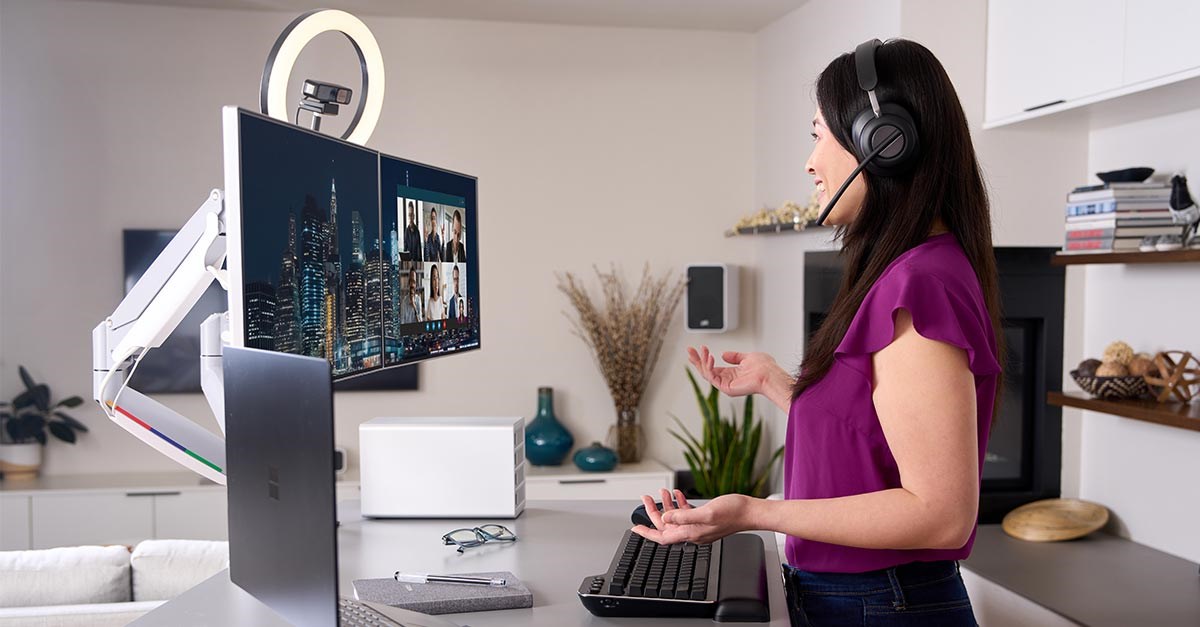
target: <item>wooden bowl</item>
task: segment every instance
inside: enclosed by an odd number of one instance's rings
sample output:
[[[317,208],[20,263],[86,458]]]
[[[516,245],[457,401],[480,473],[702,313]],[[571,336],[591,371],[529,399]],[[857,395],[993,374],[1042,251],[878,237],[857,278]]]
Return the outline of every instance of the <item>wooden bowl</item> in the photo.
[[[1002,521],[1002,528],[1008,535],[1022,540],[1038,542],[1046,542],[1068,540],[1082,537],[1103,527],[1108,522],[1109,512],[1105,507],[1098,504],[1076,499],[1046,499],[1023,505],[1009,512]]]

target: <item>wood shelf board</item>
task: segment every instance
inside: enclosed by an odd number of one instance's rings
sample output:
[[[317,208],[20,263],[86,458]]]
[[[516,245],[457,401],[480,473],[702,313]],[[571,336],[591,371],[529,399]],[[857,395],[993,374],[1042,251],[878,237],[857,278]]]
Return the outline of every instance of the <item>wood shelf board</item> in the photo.
[[[1092,398],[1084,392],[1048,392],[1047,402],[1055,406],[1071,407],[1100,412],[1153,423],[1196,431],[1200,431],[1200,403],[1194,402],[1186,404],[1178,402],[1159,403],[1152,400],[1102,400]]]
[[[1052,265],[1058,266],[1092,264],[1111,264],[1122,263],[1126,264],[1143,263],[1173,263],[1200,262],[1200,249],[1184,249],[1175,251],[1165,251],[1143,252],[1138,251],[1073,254],[1056,254],[1051,261]]]
[[[741,235],[774,234],[799,233],[813,231],[827,231],[832,229],[832,227],[816,226],[814,220],[801,225],[790,223],[781,223],[751,227],[745,227],[734,230],[733,229],[725,231],[725,237],[735,237]]]

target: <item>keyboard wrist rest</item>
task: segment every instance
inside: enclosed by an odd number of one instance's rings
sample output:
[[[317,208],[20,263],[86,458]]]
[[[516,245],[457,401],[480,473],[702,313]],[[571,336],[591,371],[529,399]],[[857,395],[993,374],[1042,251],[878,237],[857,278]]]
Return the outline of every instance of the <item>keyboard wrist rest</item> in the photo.
[[[719,585],[717,596],[717,605],[713,619],[718,622],[768,622],[770,618],[763,540],[758,535],[749,533],[738,533],[722,539]]]

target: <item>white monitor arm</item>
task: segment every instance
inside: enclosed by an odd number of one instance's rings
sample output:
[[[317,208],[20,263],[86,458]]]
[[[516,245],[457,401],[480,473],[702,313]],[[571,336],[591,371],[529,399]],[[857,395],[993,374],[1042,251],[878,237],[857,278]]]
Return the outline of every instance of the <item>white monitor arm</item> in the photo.
[[[178,463],[219,484],[225,485],[224,409],[221,350],[228,327],[228,313],[214,314],[202,323],[201,346],[201,379],[203,391],[216,419],[222,435],[217,435],[147,396],[127,387],[128,380],[141,357],[150,349],[159,347],[196,303],[214,278],[228,290],[227,273],[222,267],[226,256],[225,219],[222,191],[214,189],[204,203],[185,224],[129,292],[113,313],[93,329],[93,396],[108,417],[131,434]]]

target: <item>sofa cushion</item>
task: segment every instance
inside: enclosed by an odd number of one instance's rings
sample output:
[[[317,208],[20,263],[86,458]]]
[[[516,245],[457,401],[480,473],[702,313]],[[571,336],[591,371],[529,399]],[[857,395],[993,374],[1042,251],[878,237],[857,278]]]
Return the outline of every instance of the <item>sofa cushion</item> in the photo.
[[[37,550],[0,552],[0,607],[11,607],[122,602],[131,600],[130,554],[126,546],[81,546]]]
[[[132,567],[132,592],[134,601],[151,601],[171,599],[224,569],[228,567],[228,543],[223,541],[177,540],[146,540],[136,546],[130,559]]]

